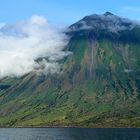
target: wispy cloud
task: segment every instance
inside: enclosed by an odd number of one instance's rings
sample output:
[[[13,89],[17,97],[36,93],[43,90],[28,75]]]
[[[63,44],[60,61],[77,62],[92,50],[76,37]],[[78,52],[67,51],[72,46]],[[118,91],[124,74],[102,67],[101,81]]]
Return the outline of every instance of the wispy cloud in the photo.
[[[2,78],[8,76],[21,76],[25,74],[29,73],[33,71],[48,73],[54,73],[59,72],[60,66],[58,62],[58,61],[62,59],[69,54],[68,52],[64,51],[64,47],[66,46],[67,42],[68,41],[66,36],[62,31],[55,28],[48,24],[47,19],[42,16],[34,15],[29,19],[24,21],[20,21],[16,23],[11,25],[7,24],[5,25],[1,24],[0,33],[0,78]]]

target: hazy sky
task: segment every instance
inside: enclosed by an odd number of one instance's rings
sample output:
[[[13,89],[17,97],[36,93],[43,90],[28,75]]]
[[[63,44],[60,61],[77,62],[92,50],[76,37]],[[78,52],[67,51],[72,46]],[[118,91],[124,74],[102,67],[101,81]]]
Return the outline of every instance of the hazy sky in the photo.
[[[46,17],[51,22],[55,24],[59,23],[60,24],[70,24],[78,20],[84,16],[87,15],[95,13],[105,13],[103,12],[109,11],[115,14],[134,19],[139,19],[140,21],[140,0],[0,0],[0,22],[14,22],[21,19],[26,19],[30,17],[35,14],[42,15]]]

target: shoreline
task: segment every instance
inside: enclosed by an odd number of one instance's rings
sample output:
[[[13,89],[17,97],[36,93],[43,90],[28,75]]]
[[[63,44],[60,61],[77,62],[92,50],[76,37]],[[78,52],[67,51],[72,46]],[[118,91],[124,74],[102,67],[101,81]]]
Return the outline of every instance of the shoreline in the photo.
[[[20,129],[25,128],[51,128],[49,129],[54,128],[63,128],[61,129],[66,128],[70,129],[68,128],[79,129],[140,129],[140,127],[80,127],[76,126],[78,127],[74,126],[35,126],[37,127],[29,126],[30,127],[26,126],[24,127],[0,127],[0,129],[3,129],[8,128],[8,129],[12,128],[10,129],[15,128],[22,128]]]

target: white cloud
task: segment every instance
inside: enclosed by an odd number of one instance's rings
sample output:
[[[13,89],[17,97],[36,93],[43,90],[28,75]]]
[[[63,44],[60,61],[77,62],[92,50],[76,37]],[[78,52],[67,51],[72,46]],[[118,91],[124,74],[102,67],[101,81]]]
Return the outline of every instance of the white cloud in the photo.
[[[2,78],[8,76],[12,77],[17,76],[21,76],[25,74],[29,73],[33,71],[48,73],[52,73],[59,72],[60,66],[58,62],[61,58],[62,59],[70,53],[65,51],[64,50],[64,46],[65,47],[68,41],[68,39],[64,33],[62,33],[62,31],[55,28],[49,25],[46,19],[42,16],[34,15],[29,20],[23,21],[19,21],[12,25],[7,24],[1,27],[0,30],[0,78]],[[44,58],[42,59],[38,60],[40,59],[38,58]]]

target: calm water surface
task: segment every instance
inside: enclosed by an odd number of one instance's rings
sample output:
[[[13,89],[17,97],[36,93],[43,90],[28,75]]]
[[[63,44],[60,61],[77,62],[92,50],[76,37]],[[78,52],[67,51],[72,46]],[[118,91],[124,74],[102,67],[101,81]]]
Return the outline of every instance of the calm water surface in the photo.
[[[0,128],[0,140],[140,140],[140,129],[91,129],[73,128]]]

